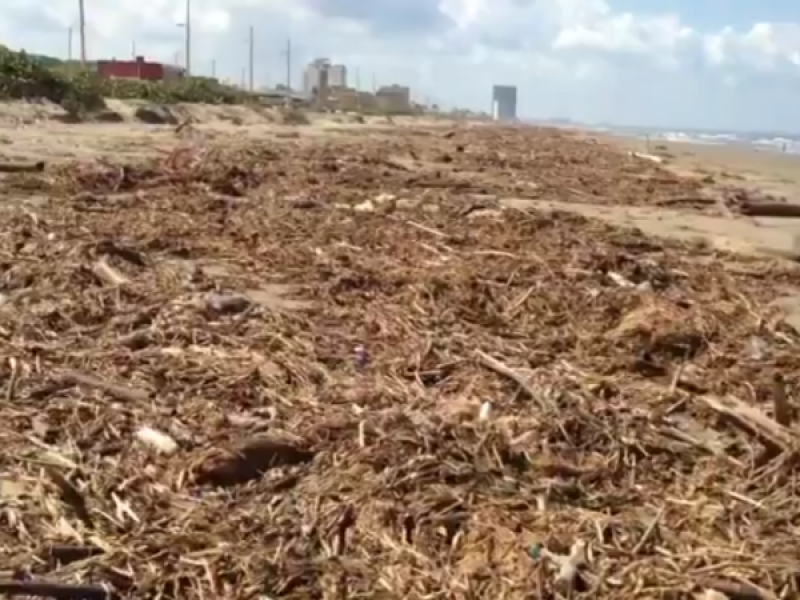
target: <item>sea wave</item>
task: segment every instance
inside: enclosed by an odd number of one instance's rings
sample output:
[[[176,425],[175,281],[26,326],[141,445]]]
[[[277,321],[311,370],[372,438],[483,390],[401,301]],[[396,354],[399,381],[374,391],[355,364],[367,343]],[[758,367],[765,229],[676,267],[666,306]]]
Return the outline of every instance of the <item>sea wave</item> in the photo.
[[[800,139],[786,136],[771,136],[760,134],[732,133],[717,132],[653,131],[636,131],[635,136],[640,138],[654,140],[662,140],[670,142],[715,145],[740,144],[747,145],[760,150],[800,154]],[[629,131],[618,133],[629,134],[634,133]]]

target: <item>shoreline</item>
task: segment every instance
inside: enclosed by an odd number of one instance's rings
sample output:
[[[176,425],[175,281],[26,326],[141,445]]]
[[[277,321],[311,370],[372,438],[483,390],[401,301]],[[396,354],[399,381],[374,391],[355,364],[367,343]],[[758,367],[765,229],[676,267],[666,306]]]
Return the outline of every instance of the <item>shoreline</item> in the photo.
[[[637,137],[611,133],[599,133],[587,131],[580,134],[588,139],[593,139],[624,151],[655,155],[663,159],[661,166],[680,176],[710,178],[712,187],[737,187],[785,198],[792,203],[800,203],[800,154],[762,150],[744,142],[711,144],[686,140],[676,141]]]

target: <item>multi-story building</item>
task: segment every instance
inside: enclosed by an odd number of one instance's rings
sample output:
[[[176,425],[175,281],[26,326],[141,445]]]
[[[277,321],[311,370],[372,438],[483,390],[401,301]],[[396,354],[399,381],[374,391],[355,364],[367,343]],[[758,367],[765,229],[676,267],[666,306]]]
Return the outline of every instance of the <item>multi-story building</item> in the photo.
[[[319,87],[322,73],[329,69],[330,63],[327,58],[319,58],[308,64],[304,72],[303,91],[308,95],[312,95]]]
[[[314,90],[319,90],[323,73],[327,73],[327,86],[330,88],[347,88],[347,69],[345,65],[339,64],[331,64],[329,60],[325,58],[319,58],[309,63],[305,70],[303,90],[308,95],[313,94]]]
[[[494,85],[492,95],[492,116],[493,120],[510,121],[516,120],[517,116],[517,90],[516,86],[499,85]]]
[[[329,66],[328,83],[331,88],[347,88],[347,69],[345,65],[339,64],[334,64]]]

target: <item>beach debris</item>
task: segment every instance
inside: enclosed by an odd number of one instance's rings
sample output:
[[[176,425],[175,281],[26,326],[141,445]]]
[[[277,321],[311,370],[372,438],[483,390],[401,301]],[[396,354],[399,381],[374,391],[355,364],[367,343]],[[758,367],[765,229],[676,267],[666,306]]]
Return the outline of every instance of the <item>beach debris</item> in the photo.
[[[581,569],[587,565],[587,546],[585,542],[581,540],[576,540],[572,545],[568,555],[563,555],[554,553],[548,550],[546,546],[536,544],[529,546],[527,553],[533,560],[545,559],[556,568],[555,579],[554,581],[556,585],[565,585],[570,589],[574,589],[578,581]]]
[[[58,375],[59,379],[65,383],[102,391],[114,399],[135,404],[149,401],[151,397],[151,393],[147,391],[109,382],[89,374],[76,371],[66,371]]]
[[[115,269],[103,258],[97,261],[93,266],[93,272],[101,282],[114,287],[122,286],[129,283],[129,280]]]
[[[0,173],[42,173],[45,169],[46,163],[43,161],[39,161],[32,163],[0,162]]]
[[[357,369],[363,369],[368,365],[369,361],[369,357],[368,352],[365,345],[359,343],[354,350],[354,356],[355,364]]]
[[[800,218],[800,205],[784,203],[750,202],[743,202],[739,207],[739,211],[744,215],[754,217],[798,218]]]
[[[239,294],[212,292],[206,297],[206,305],[209,310],[220,315],[229,315],[242,313],[249,309],[252,305],[251,301],[246,295]]]
[[[136,438],[141,442],[162,454],[169,455],[174,454],[179,448],[178,444],[172,437],[165,433],[147,426],[142,426],[136,432]]]
[[[233,450],[220,456],[212,457],[199,468],[195,476],[195,482],[199,485],[210,485],[226,487],[244,483],[262,476],[271,469],[288,466],[298,465],[311,461],[316,454],[312,451],[301,448],[294,444],[268,437],[263,437],[245,443]]]
[[[665,162],[663,157],[651,154],[638,152],[632,152],[629,152],[629,156],[659,164]]]
[[[745,352],[745,354],[749,360],[758,361],[764,360],[768,356],[770,348],[768,343],[762,337],[756,336],[751,336],[747,341]]]
[[[491,401],[487,400],[482,403],[479,411],[478,420],[481,421],[487,421],[491,418],[492,412],[492,405]]]
[[[108,586],[89,584],[67,584],[32,580],[24,581],[6,581],[0,580],[0,593],[10,597],[19,596],[49,598],[56,600],[116,600],[121,597]]]
[[[3,443],[0,501],[6,579],[14,583],[108,585],[125,598],[348,598],[378,592],[387,597],[501,598],[590,596],[594,600],[690,594],[719,589],[700,577],[727,576],[774,599],[793,593],[792,560],[762,560],[793,546],[793,534],[774,519],[800,511],[791,483],[798,474],[793,388],[800,365],[800,334],[782,321],[776,297],[791,294],[795,265],[724,253],[696,243],[671,241],[548,206],[551,199],[599,210],[629,206],[706,213],[701,179],[685,178],[575,133],[525,126],[458,125],[456,139],[442,137],[452,126],[423,129],[403,126],[277,139],[215,132],[202,141],[178,140],[180,148],[161,153],[144,147],[102,160],[57,161],[42,173],[2,174],[0,191],[9,197],[47,197],[34,211],[7,202],[0,227],[0,293],[10,298],[0,311],[0,437]],[[103,589],[16,587],[21,594],[90,597]],[[546,529],[548,553],[529,548],[532,566],[519,546]],[[577,537],[590,543],[584,558],[569,546]],[[753,337],[765,340],[769,350],[753,353]],[[358,214],[351,208],[367,200],[375,209]],[[319,201],[300,211],[293,198]],[[652,523],[642,515],[666,503]]]

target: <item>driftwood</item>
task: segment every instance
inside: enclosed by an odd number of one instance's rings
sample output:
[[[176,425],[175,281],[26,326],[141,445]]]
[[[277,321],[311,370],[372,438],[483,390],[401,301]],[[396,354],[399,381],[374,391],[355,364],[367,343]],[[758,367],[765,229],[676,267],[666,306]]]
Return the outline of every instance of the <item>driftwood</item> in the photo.
[[[32,173],[43,172],[46,164],[44,161],[39,161],[35,163],[0,163],[0,173]]]
[[[113,287],[118,287],[128,283],[128,279],[119,273],[107,263],[105,259],[102,259],[93,264],[92,271],[99,280]]]
[[[274,468],[301,464],[311,461],[316,454],[312,451],[300,448],[286,442],[267,438],[261,438],[246,443],[230,454],[220,460],[213,460],[199,469],[195,477],[195,482],[199,485],[231,486],[243,483],[258,478],[269,470]]]
[[[698,398],[710,408],[729,419],[737,428],[756,438],[765,446],[772,456],[776,456],[793,448],[798,440],[795,432],[765,415],[758,407],[751,406],[732,396],[719,397],[708,395]]]
[[[75,562],[82,561],[104,553],[100,548],[89,546],[72,545],[64,544],[54,544],[45,549],[40,558],[55,564],[67,565]]]
[[[475,354],[482,365],[500,375],[501,375],[517,384],[533,401],[537,402],[543,410],[550,408],[544,400],[542,394],[538,392],[524,376],[506,365],[502,362],[494,358],[479,350]]]
[[[743,202],[739,209],[741,214],[749,216],[788,218],[800,218],[800,205],[796,205],[770,202],[759,202],[755,203],[749,202]]]
[[[106,393],[115,399],[133,403],[146,402],[150,400],[151,394],[147,391],[111,383],[103,380],[94,376],[74,371],[69,371],[61,375],[61,379],[67,383],[100,390]]]
[[[24,581],[0,581],[0,593],[9,596],[47,597],[59,600],[107,600],[119,598],[118,594],[107,588],[99,585],[75,585],[50,582]]]

